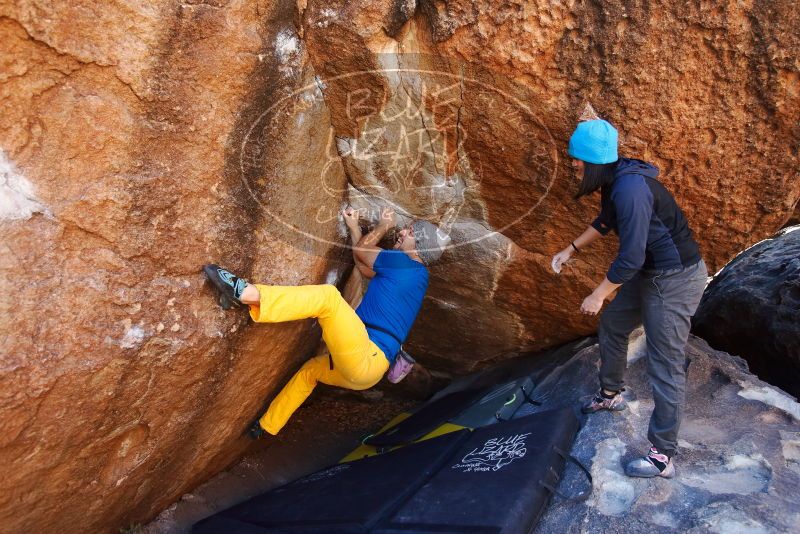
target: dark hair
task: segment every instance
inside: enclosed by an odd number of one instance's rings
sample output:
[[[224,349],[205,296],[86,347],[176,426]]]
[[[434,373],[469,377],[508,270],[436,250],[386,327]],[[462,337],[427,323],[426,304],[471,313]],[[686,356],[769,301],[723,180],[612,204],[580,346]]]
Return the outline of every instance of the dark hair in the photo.
[[[617,167],[618,161],[605,164],[596,164],[584,162],[584,174],[578,191],[575,195],[575,200],[581,197],[593,193],[605,185],[612,183],[615,177],[615,172]]]

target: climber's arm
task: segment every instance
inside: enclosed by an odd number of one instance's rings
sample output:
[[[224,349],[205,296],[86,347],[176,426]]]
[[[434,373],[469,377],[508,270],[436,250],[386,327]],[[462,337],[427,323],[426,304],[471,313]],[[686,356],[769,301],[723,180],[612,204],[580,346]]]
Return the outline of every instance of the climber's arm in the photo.
[[[373,278],[376,273],[360,260],[355,251],[355,247],[362,238],[363,236],[358,220],[358,211],[353,209],[352,207],[347,207],[342,213],[346,225],[350,232],[351,238],[351,242],[353,246],[353,256],[355,265],[363,276],[369,279]]]
[[[378,255],[383,250],[376,245],[385,235],[389,229],[395,226],[395,219],[394,210],[390,208],[383,208],[380,220],[373,230],[361,238],[354,248],[354,254],[355,258],[371,270]]]

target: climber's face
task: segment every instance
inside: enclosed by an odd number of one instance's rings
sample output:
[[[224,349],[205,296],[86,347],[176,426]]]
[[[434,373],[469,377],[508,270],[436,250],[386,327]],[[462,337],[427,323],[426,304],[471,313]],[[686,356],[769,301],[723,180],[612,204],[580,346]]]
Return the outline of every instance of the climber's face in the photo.
[[[401,250],[405,252],[410,252],[416,250],[416,243],[414,237],[412,223],[407,226],[402,228],[397,234],[397,238],[393,248],[396,250]]]
[[[573,158],[571,161],[574,173],[576,180],[581,181],[583,178],[585,166],[583,161],[578,159]]]

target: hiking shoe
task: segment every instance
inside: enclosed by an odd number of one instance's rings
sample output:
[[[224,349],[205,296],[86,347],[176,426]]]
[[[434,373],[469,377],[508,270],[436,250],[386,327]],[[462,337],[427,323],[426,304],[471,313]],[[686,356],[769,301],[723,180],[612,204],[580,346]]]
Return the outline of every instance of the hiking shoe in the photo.
[[[608,398],[601,390],[595,397],[581,408],[582,413],[589,414],[602,410],[617,411],[623,411],[627,406],[627,402],[621,394],[621,391]]]
[[[247,285],[247,281],[222,268],[215,264],[208,264],[203,267],[204,273],[216,290],[218,294],[218,303],[225,311],[234,306],[242,306],[240,299],[242,292]]]
[[[265,436],[270,435],[263,428],[260,424],[259,418],[249,427],[247,434],[253,440],[257,440]]]
[[[659,452],[655,447],[651,447],[648,454],[629,463],[626,467],[625,471],[627,476],[634,477],[650,478],[654,477],[673,478],[675,475],[675,468],[674,463],[670,457]]]

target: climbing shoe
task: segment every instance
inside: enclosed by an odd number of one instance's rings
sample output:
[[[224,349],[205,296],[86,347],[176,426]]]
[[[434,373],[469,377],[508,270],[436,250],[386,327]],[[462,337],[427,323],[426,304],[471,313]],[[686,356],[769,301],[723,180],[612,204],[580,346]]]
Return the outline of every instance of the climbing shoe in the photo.
[[[259,419],[256,419],[249,428],[247,433],[250,438],[254,440],[257,440],[265,436],[270,435],[263,428],[260,424]]]
[[[628,476],[633,477],[651,478],[654,477],[673,478],[675,475],[675,467],[672,459],[668,456],[659,452],[655,447],[651,447],[648,454],[629,463],[626,467],[625,471]]]
[[[617,411],[621,411],[626,408],[627,404],[620,391],[609,396],[601,389],[599,393],[587,403],[583,405],[581,409],[582,413],[589,414],[602,410]]]
[[[416,362],[410,355],[401,348],[396,357],[395,361],[391,365],[387,375],[389,382],[396,384],[404,379],[411,371]]]
[[[216,290],[218,294],[218,303],[223,309],[227,310],[234,306],[242,306],[240,299],[242,293],[247,285],[247,281],[222,268],[215,264],[208,264],[203,267],[204,273]]]

